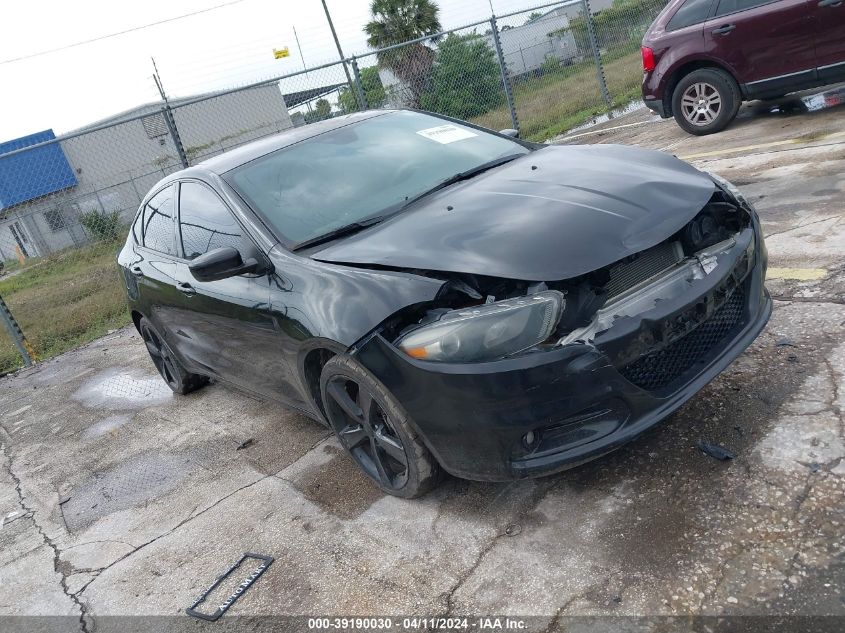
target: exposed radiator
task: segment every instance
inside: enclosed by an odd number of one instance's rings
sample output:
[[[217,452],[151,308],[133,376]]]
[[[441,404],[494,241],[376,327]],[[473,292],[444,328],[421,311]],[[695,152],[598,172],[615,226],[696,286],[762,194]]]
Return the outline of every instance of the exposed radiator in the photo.
[[[617,263],[608,269],[610,280],[604,287],[608,292],[608,300],[623,293],[627,290],[666,270],[683,259],[683,250],[680,242],[665,242],[637,254],[632,259]]]

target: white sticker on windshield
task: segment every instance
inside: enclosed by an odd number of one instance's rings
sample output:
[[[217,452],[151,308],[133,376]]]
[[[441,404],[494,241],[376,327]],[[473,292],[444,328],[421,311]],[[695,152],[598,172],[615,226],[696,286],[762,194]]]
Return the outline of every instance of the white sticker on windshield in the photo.
[[[417,131],[417,134],[443,144],[447,144],[461,140],[477,136],[478,135],[466,129],[450,124],[444,125]]]

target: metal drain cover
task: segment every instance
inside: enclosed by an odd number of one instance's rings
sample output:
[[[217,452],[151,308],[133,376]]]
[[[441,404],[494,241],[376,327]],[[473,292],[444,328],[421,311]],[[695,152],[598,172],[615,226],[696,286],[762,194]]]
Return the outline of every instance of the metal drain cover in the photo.
[[[95,475],[92,480],[80,487],[74,489],[68,501],[61,506],[68,530],[75,531],[87,526],[102,517],[117,511],[124,510],[159,497],[172,490],[191,469],[191,463],[184,458],[166,454],[151,453],[139,456],[125,462],[105,472]]]
[[[140,408],[160,404],[172,398],[173,394],[166,384],[158,375],[146,373],[135,369],[111,368],[97,374],[87,381],[73,394],[73,398],[90,408],[127,409]]]

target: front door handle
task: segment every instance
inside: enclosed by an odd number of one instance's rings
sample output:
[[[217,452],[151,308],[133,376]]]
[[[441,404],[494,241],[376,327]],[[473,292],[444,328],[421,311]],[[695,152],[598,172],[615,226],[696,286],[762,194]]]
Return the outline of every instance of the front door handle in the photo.
[[[821,0],[818,4],[819,7],[839,7],[843,5],[843,0]]]
[[[726,24],[712,30],[712,34],[717,35],[724,35],[729,33],[736,28],[736,24]],[[839,0],[840,2],[843,0]]]
[[[195,288],[189,283],[185,282],[180,282],[176,284],[178,288],[183,294],[190,296],[195,294],[196,292]]]

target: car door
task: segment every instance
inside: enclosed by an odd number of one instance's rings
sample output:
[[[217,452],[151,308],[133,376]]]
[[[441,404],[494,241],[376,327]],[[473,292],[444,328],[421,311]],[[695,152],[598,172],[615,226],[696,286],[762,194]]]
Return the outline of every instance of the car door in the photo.
[[[207,184],[193,179],[179,183],[179,237],[181,258],[177,265],[176,278],[181,299],[175,343],[182,357],[205,373],[268,397],[291,401],[298,400],[296,391],[289,380],[290,372],[281,349],[281,340],[269,303],[271,276],[267,274],[242,275],[211,282],[200,282],[189,271],[189,262],[213,249],[229,246],[236,248],[246,257],[258,248],[221,197]]]
[[[152,196],[140,211],[133,226],[135,245],[128,268],[130,275],[127,280],[131,285],[130,290],[139,301],[142,311],[169,344],[173,341],[173,311],[181,300],[176,289],[175,198],[174,187],[172,182]]]
[[[704,24],[705,45],[712,56],[725,61],[730,67],[749,97],[786,92],[797,89],[814,80],[816,67],[814,10],[815,6],[810,0],[719,0],[714,16]]]
[[[817,35],[816,46],[819,80],[829,82],[845,79],[845,0],[813,0],[812,4],[815,10]]]

